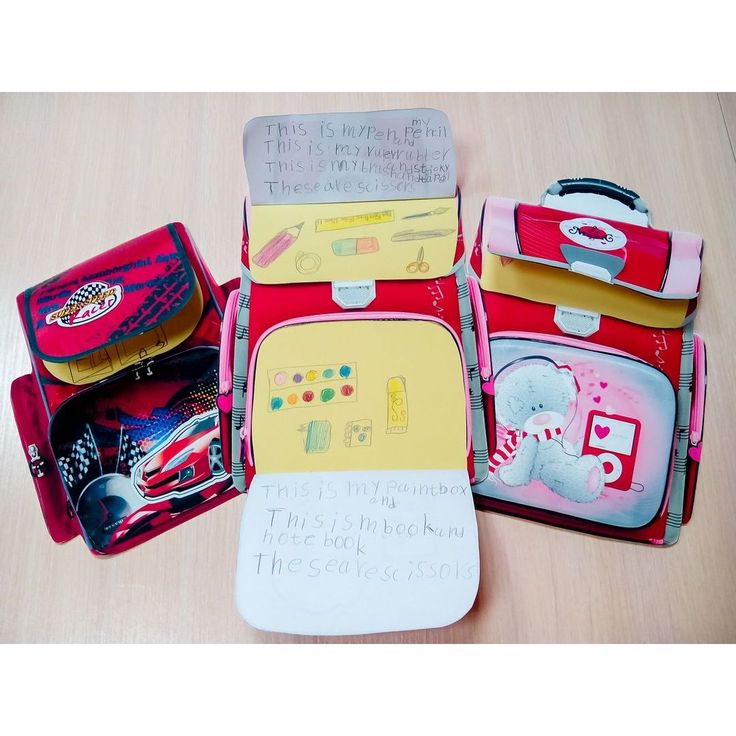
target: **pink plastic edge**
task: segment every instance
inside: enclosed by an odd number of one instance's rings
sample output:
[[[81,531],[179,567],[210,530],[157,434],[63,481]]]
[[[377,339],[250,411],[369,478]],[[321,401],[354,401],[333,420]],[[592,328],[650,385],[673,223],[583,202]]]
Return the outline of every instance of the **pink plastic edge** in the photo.
[[[232,393],[232,359],[234,347],[233,337],[236,318],[236,310],[239,291],[235,290],[229,294],[224,311],[220,344],[219,365],[218,375],[219,389],[218,405],[225,411],[229,411],[232,407],[232,399],[228,402],[229,406],[225,407],[220,397],[226,397]]]
[[[695,334],[693,339],[694,341],[694,393],[691,411],[691,423],[690,440],[691,444],[696,446],[701,442],[704,419],[705,389],[707,378],[706,374],[705,347],[703,339],[699,335]]]
[[[520,255],[516,235],[515,212],[518,202],[514,199],[491,196],[486,199],[483,218],[482,245],[483,249],[498,255],[516,257]]]
[[[669,268],[662,289],[662,293],[674,298],[692,298],[698,295],[701,267],[702,239],[699,235],[693,233],[673,231],[671,235],[671,250]]]
[[[430,316],[399,312],[376,312],[359,314],[333,314],[295,318],[278,323],[264,332],[256,342],[251,354],[248,370],[248,386],[254,386],[256,357],[263,341],[272,333],[277,330],[285,327],[314,322],[330,322],[362,320],[405,320],[435,322],[447,330],[453,338],[460,353],[465,393],[466,413],[466,455],[470,453],[472,420],[465,357],[461,342],[453,329],[440,319]],[[251,466],[254,466],[250,428],[252,424],[253,391],[249,391],[246,403],[246,416],[244,428],[248,437],[246,447],[247,458]]]
[[[491,376],[492,372],[489,340],[485,310],[483,303],[480,286],[477,281],[473,276],[468,276],[468,284],[472,310],[476,327],[477,346],[479,363],[479,371],[482,379],[487,381]]]

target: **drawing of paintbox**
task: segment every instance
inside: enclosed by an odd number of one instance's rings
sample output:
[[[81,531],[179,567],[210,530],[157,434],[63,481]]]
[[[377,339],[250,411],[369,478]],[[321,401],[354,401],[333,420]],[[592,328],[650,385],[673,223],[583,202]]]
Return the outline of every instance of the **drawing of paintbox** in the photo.
[[[318,453],[324,453],[329,449],[331,437],[331,425],[329,421],[325,420],[311,420],[305,425],[300,426],[299,431],[305,433],[305,451],[307,454]]]

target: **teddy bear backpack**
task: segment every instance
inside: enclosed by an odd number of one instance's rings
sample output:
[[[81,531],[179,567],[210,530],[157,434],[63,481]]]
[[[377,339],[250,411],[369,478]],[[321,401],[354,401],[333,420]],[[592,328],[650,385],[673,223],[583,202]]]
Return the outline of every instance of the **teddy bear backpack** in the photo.
[[[604,536],[660,545],[672,545],[691,516],[702,442],[706,379],[705,346],[692,327],[700,285],[702,238],[695,234],[652,229],[647,206],[637,193],[601,179],[558,180],[545,191],[539,206],[496,197],[486,199],[470,263],[470,287],[478,323],[478,348],[489,452],[488,474],[474,483],[477,506]]]

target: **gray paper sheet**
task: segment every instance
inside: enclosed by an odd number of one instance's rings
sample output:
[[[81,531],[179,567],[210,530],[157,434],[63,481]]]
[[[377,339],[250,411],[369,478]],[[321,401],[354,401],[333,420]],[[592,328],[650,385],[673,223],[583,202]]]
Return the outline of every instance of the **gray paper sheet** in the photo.
[[[267,116],[251,119],[244,128],[244,156],[252,204],[295,204],[451,197],[456,189],[456,159],[449,122],[444,112],[425,108],[368,112]]]

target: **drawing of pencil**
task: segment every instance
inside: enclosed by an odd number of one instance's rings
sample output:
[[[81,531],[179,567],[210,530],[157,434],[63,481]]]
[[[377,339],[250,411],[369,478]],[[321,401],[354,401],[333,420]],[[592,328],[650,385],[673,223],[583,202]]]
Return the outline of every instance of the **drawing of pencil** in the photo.
[[[430,230],[422,231],[408,230],[399,232],[393,235],[391,239],[394,242],[403,242],[436,238],[440,238],[455,232],[455,229],[438,229],[436,230]]]
[[[401,218],[403,220],[420,218],[438,215],[444,214],[446,212],[451,208],[449,207],[440,207],[433,210],[422,212],[405,216]]]
[[[304,223],[305,222],[286,228],[278,233],[264,245],[262,249],[253,257],[253,261],[261,268],[266,268],[288,249],[298,238]]]

